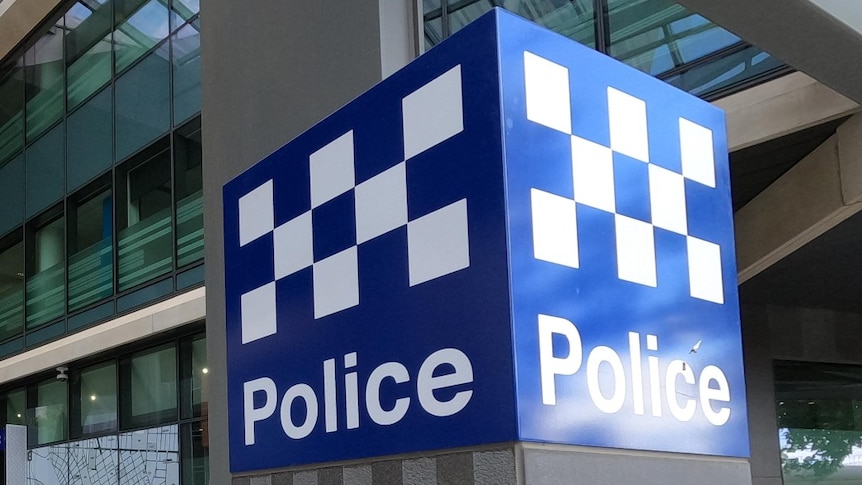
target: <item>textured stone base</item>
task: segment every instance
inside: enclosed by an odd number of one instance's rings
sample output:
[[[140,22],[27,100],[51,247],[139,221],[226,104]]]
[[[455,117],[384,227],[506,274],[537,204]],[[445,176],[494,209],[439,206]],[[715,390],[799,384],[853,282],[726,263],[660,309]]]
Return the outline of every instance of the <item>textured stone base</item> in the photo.
[[[387,457],[383,460],[307,469],[274,472],[267,474],[233,478],[232,485],[508,485],[563,484],[591,485],[595,484],[634,485],[744,485],[751,484],[749,462],[744,459],[652,452],[527,443],[516,443],[493,448],[434,453],[421,456]]]

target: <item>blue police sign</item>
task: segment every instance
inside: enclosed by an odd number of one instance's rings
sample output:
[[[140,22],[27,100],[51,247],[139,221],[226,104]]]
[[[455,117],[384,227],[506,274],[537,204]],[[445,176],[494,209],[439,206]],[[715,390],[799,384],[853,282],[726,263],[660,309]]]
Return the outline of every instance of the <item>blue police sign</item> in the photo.
[[[233,472],[517,440],[747,457],[747,433],[723,113],[706,103],[591,50],[500,10],[481,18],[237,177],[224,186],[226,300],[231,467]]]

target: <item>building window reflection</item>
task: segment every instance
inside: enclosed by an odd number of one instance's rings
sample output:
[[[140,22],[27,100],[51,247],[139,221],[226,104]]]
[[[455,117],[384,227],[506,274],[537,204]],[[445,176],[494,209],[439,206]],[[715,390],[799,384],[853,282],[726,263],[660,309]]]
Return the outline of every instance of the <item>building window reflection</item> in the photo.
[[[65,231],[62,207],[56,207],[31,223],[27,264],[26,295],[26,325],[28,329],[48,322],[62,315],[65,309]]]
[[[4,241],[0,241],[0,282],[0,338],[4,339],[17,334],[23,329],[24,323],[24,245],[19,232],[8,236]]]
[[[503,2],[484,0],[423,0],[425,42],[427,47],[433,46],[495,6],[499,6],[583,44],[595,48],[628,64],[696,95],[707,96],[726,93],[728,89],[744,86],[790,71],[782,62],[747,44],[734,35],[678,4],[667,0],[608,0],[601,2],[590,0],[512,0]],[[746,50],[748,63],[739,54]],[[728,63],[727,57],[735,58]]]
[[[113,294],[113,211],[109,179],[102,179],[70,200],[69,226],[69,310],[74,311]]]
[[[862,367],[858,366],[778,361],[775,366],[776,404],[784,484],[804,483],[808,484],[857,483],[862,479],[862,395],[859,391],[862,386]]]

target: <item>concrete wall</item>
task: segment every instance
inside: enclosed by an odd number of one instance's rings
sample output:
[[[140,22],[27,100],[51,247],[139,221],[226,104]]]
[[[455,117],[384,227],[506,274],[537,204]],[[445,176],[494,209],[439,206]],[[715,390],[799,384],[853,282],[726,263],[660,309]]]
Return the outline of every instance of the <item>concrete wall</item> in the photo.
[[[773,306],[757,306],[745,305],[742,311],[744,353],[752,455],[751,462],[752,485],[780,485],[782,481],[776,414],[773,364],[775,360],[793,360],[815,362],[862,364],[862,356],[858,345],[862,340],[862,314],[840,312],[824,309],[789,308]]]

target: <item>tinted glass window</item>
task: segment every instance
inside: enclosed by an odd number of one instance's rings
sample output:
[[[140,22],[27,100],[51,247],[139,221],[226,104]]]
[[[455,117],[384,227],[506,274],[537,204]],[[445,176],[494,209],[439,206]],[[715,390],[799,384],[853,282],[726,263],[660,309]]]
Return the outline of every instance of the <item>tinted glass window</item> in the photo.
[[[32,229],[32,236],[29,240],[28,269],[26,283],[26,324],[28,329],[40,325],[60,316],[64,313],[65,305],[65,251],[64,220],[61,216],[42,224],[38,225]]]
[[[6,247],[0,250],[0,340],[19,334],[23,330],[24,320],[24,245],[19,235],[12,235],[10,241],[7,237]]]
[[[784,483],[826,484],[858,482],[862,476],[856,465],[862,462],[862,367],[854,366],[795,362],[778,362],[775,367],[776,405],[777,411]]]

